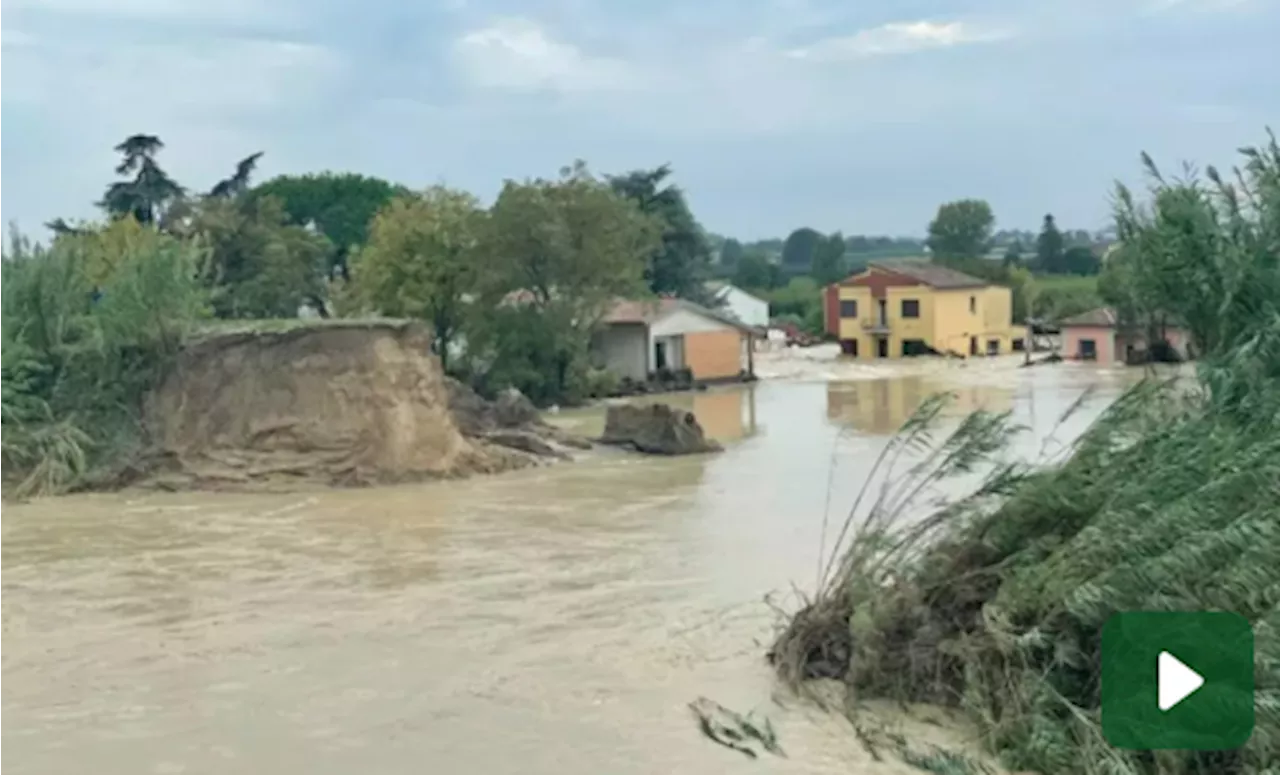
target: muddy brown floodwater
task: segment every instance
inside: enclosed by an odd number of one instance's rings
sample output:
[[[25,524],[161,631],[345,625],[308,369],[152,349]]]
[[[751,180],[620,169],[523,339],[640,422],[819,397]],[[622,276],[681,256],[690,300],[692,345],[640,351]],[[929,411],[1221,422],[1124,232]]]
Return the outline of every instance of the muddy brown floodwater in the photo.
[[[948,367],[932,375],[851,382],[764,382],[748,388],[679,396],[729,448],[719,456],[659,460],[603,452],[578,463],[446,484],[286,495],[132,494],[61,498],[3,508],[3,769],[7,773],[506,773],[570,775],[718,773],[750,767],[762,772],[909,772],[900,764],[871,762],[841,720],[793,703],[773,704],[774,681],[762,658],[774,618],[762,599],[768,591],[812,586],[829,479],[833,512],[848,503],[887,434],[933,389],[959,392],[958,410],[1011,408],[1030,427],[1019,454],[1036,453],[1061,413],[1089,386],[1098,388],[1093,399],[1057,436],[1067,442],[1137,373],[1067,365],[995,372]],[[789,758],[751,761],[700,736],[685,705],[700,695],[772,717]],[[586,429],[599,423],[598,410],[557,414],[557,422]],[[962,729],[928,726],[932,735],[960,741]]]

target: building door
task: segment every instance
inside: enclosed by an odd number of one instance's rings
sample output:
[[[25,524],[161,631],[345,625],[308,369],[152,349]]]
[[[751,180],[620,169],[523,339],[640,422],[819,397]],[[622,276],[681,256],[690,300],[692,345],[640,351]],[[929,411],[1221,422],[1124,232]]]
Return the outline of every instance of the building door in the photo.
[[[904,357],[924,355],[930,353],[930,349],[925,340],[919,339],[904,339],[901,344],[902,350],[902,354]]]
[[[975,335],[975,337],[970,337],[969,348],[969,354],[972,356],[976,356],[978,353],[978,348],[979,344],[978,339]]]
[[[884,358],[888,357],[889,351],[889,343],[887,337],[881,337],[877,339],[877,358]]]
[[[856,357],[858,356],[858,339],[850,340],[846,339],[840,341],[842,353],[847,356]]]
[[[1097,345],[1095,340],[1091,339],[1080,339],[1078,347],[1079,347],[1078,354],[1081,359],[1086,360],[1097,360]]]
[[[665,341],[659,340],[655,342],[655,371],[660,371],[666,369],[668,361],[667,344]]]
[[[987,342],[987,356],[994,356],[999,355],[1000,349],[1000,343],[998,339],[989,339]]]

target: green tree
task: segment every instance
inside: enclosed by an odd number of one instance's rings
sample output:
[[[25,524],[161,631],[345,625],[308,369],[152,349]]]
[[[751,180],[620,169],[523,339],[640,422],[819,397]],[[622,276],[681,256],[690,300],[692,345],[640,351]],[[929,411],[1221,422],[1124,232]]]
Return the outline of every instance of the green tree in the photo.
[[[787,237],[781,248],[781,258],[784,266],[800,269],[806,269],[812,266],[815,253],[823,236],[813,228],[803,227],[795,230]]]
[[[476,358],[489,364],[487,383],[490,390],[513,384],[536,400],[571,400],[574,381],[584,368],[591,331],[616,299],[644,295],[649,261],[662,246],[663,222],[642,212],[634,202],[616,192],[610,183],[597,178],[579,161],[554,180],[507,181],[490,210],[489,223],[475,261],[479,296],[468,336],[468,348]],[[548,343],[553,352],[529,352],[523,357],[537,360],[538,368],[530,368],[496,356],[515,333],[514,325],[526,341]]]
[[[1030,271],[1023,266],[1008,266],[1008,284],[1011,289],[1011,317],[1014,324],[1021,324],[1032,315],[1037,301],[1038,289],[1036,282]]]
[[[838,231],[821,239],[814,252],[811,270],[811,275],[819,285],[826,285],[841,279],[846,275],[845,257],[846,245],[844,236]]]
[[[701,302],[709,301],[704,284],[709,274],[711,251],[706,235],[695,219],[680,188],[667,182],[672,172],[668,164],[649,170],[638,170],[608,179],[614,191],[637,205],[640,210],[663,225],[661,243],[649,260],[646,277],[650,290],[656,294],[670,294]]]
[[[764,251],[757,249],[747,249],[739,262],[733,276],[733,284],[745,289],[764,290],[772,289],[781,285],[781,269]]]
[[[240,196],[248,191],[251,178],[258,161],[263,157],[263,152],[257,152],[243,159],[237,163],[234,173],[229,177],[218,182],[209,192],[207,196],[221,198]]]
[[[274,196],[280,200],[291,224],[299,226],[313,225],[333,243],[333,267],[347,275],[347,257],[353,247],[365,244],[373,217],[396,196],[412,193],[407,188],[381,179],[353,173],[326,173],[278,176],[253,188],[250,195],[257,197]]]
[[[312,302],[322,309],[326,265],[332,246],[324,236],[289,223],[280,202],[272,198],[240,198],[206,197],[195,205],[185,231],[206,249],[199,276],[211,292],[211,302],[215,315],[221,318],[253,318],[294,317],[301,303]]]
[[[167,206],[184,195],[184,190],[160,167],[155,158],[164,145],[158,136],[139,134],[128,137],[113,149],[124,157],[115,170],[118,175],[133,176],[127,180],[111,183],[98,204],[111,216],[116,218],[131,214],[140,224],[153,225],[158,224]]]
[[[964,199],[942,204],[933,220],[929,225],[927,245],[935,258],[950,259],[978,258],[985,254],[990,243],[995,221],[993,211],[986,201],[974,199]]]
[[[743,244],[733,237],[725,240],[721,248],[719,256],[719,264],[727,270],[732,271],[737,267],[744,254]]]
[[[1015,267],[1021,267],[1023,264],[1021,243],[1015,242],[1009,245],[1004,254],[1002,263],[1006,267],[1012,268]]]
[[[1036,268],[1041,272],[1055,274],[1064,272],[1063,258],[1064,254],[1064,237],[1057,227],[1054,218],[1051,214],[1046,214],[1036,244]]]
[[[351,268],[353,289],[362,303],[386,315],[424,319],[432,325],[435,351],[446,369],[449,365],[450,347],[463,325],[465,309],[464,295],[473,290],[473,265],[487,215],[471,193],[435,186],[418,195],[396,197],[373,219],[367,243],[354,255]]]
[[[1065,250],[1061,260],[1062,272],[1077,275],[1088,276],[1097,275],[1101,270],[1101,261],[1091,248],[1085,245],[1075,245]]]
[[[848,251],[855,254],[871,252],[873,248],[870,238],[863,235],[851,235],[848,239]]]

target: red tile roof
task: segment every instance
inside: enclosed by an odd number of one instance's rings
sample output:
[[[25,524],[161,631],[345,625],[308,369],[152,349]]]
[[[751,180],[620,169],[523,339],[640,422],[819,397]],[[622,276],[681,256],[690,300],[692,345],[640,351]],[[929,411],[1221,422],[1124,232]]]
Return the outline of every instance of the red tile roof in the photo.
[[[925,259],[904,259],[899,260],[869,263],[869,267],[899,274],[916,280],[926,285],[940,289],[956,289],[988,286],[993,284],[986,281],[951,268]]]

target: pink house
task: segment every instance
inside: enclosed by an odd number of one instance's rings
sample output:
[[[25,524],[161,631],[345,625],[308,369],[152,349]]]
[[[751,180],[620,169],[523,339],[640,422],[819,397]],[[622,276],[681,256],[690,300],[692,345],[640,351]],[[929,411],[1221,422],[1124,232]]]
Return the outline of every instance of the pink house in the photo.
[[[1113,309],[1105,307],[1092,310],[1062,321],[1062,356],[1069,359],[1095,361],[1106,364],[1123,363],[1138,359],[1147,346],[1143,334],[1127,334],[1119,331],[1117,315]],[[1189,357],[1189,338],[1184,329],[1170,326],[1164,330],[1165,339],[1184,360]]]

